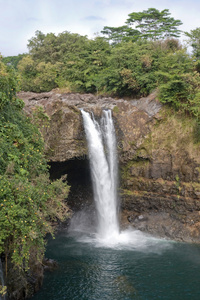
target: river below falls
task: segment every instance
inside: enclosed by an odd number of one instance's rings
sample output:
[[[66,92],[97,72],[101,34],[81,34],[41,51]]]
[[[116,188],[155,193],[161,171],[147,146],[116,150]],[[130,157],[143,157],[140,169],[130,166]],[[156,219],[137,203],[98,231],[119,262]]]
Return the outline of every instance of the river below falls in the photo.
[[[90,235],[75,235],[64,230],[56,235],[55,239],[49,239],[46,253],[46,257],[56,260],[59,264],[59,268],[52,272],[45,272],[43,287],[31,300],[94,300],[129,300],[133,299],[142,300],[155,300],[159,299],[174,300],[200,300],[200,246],[192,244],[180,243],[152,238],[137,231],[128,234],[132,243],[121,242],[108,246]]]

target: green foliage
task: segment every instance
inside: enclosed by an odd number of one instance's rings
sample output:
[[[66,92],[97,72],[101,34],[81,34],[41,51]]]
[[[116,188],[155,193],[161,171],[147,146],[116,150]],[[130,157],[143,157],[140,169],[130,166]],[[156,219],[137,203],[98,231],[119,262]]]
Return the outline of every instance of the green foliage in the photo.
[[[193,48],[193,52],[194,56],[198,59],[200,59],[200,27],[199,27],[195,29],[190,31],[191,32],[185,32],[185,35],[189,38],[188,40],[188,44]]]
[[[177,27],[183,24],[180,20],[176,20],[172,17],[171,17],[168,9],[163,9],[165,10],[160,11],[154,8],[150,8],[141,12],[133,12],[129,14],[125,25],[118,27],[111,27],[105,26],[101,32],[101,33],[105,35],[110,42],[114,45],[118,43],[124,41],[122,42],[130,41],[134,42],[140,39],[156,40],[168,38],[179,37],[181,32]]]
[[[195,65],[191,57],[187,54],[185,50],[180,50],[173,54],[171,52],[164,58],[160,66],[160,70],[156,72],[159,84],[159,98],[161,102],[169,104],[177,110],[183,111],[191,115],[197,119],[197,121],[200,120],[200,75],[195,69]]]
[[[169,52],[174,53],[179,48],[177,41],[170,39],[160,42],[161,41],[154,42],[145,40],[140,40],[133,42],[134,39],[128,42],[126,35],[139,34],[134,30],[125,26],[119,28],[116,37],[117,43],[112,47],[104,38],[100,37],[90,40],[86,37],[75,34],[64,32],[56,36],[53,34],[46,35],[39,31],[36,32],[36,36],[30,40],[28,46],[30,50],[30,54],[23,58],[18,65],[19,73],[20,71],[22,89],[26,91],[36,91],[34,92],[49,91],[55,87],[65,88],[69,91],[74,92],[81,92],[104,93],[117,96],[121,96],[125,95],[132,96],[143,96],[147,94],[157,87],[157,82],[155,73],[159,68],[162,58]],[[107,27],[107,31],[114,34],[114,29]],[[124,32],[122,39],[117,35]]]
[[[10,56],[4,57],[2,58],[2,62],[6,65],[12,66],[15,70],[17,70],[17,66],[20,60],[28,54],[20,54],[16,56]]]
[[[21,76],[21,82],[22,88],[24,91],[28,91],[39,92],[49,91],[56,87],[57,87],[56,81],[58,74],[60,65],[61,64],[57,63],[54,65],[49,62],[46,63],[42,61],[37,63],[34,61],[30,55],[28,55],[21,60],[18,65],[18,68],[20,72]]]
[[[117,27],[113,27],[105,26],[101,32],[104,36],[105,35],[107,40],[112,41],[110,42],[114,45],[120,43],[124,41],[133,41],[133,42],[137,41],[140,36],[140,32],[139,31],[132,28],[127,25],[122,25],[124,26]]]
[[[17,101],[15,95],[18,89],[18,79],[16,73],[13,68],[7,66],[2,63],[0,59],[0,109],[1,109],[10,101]]]
[[[165,10],[160,11],[154,8],[150,8],[147,10],[145,10],[141,12],[136,13],[136,12],[129,14],[129,17],[126,22],[129,25],[135,25],[136,29],[140,30],[140,34],[141,38],[157,40],[160,39],[172,37],[176,37],[176,38],[180,36],[181,31],[176,28],[181,25],[183,24],[180,20],[176,20],[172,17],[170,17],[170,14],[168,9],[163,9]]]
[[[1,205],[0,212],[0,226],[1,230],[0,247],[0,252],[5,252],[6,255],[11,254],[14,263],[19,266],[28,265],[30,250],[34,247],[38,249],[38,254],[44,252],[44,238],[46,233],[53,232],[52,227],[50,222],[56,218],[63,220],[63,216],[66,215],[66,208],[60,199],[68,194],[68,188],[59,182],[54,182],[51,184],[46,174],[41,174],[31,181],[27,177],[27,170],[21,168],[20,173],[12,176],[10,174],[6,174],[0,177],[0,186],[1,194],[0,201]]]
[[[105,37],[97,37],[93,39],[89,39],[85,36],[70,33],[66,31],[57,35],[51,33],[45,34],[40,31],[36,31],[35,36],[28,41],[29,54],[23,57],[18,64],[18,68],[20,75],[22,90],[38,92],[47,91],[58,87],[70,92],[90,92],[123,97],[124,96],[139,97],[147,95],[157,88],[159,92],[159,98],[161,102],[192,116],[199,122],[199,105],[199,75],[200,71],[199,48],[200,32],[198,28],[186,34],[189,39],[189,43],[193,48],[193,54],[197,57],[191,58],[181,46],[176,38],[182,32],[177,28],[183,23],[173,18],[167,8],[161,11],[154,8],[150,8],[141,12],[131,12],[125,24],[119,27],[111,27],[105,26],[102,32]]]
[[[21,83],[23,91],[32,91],[36,92],[49,91],[57,87],[64,88],[68,88],[73,91],[88,92],[94,92],[98,89],[95,77],[107,64],[107,57],[110,51],[110,44],[103,38],[97,36],[94,40],[90,40],[86,37],[76,34],[72,34],[68,32],[64,32],[56,36],[52,33],[46,35],[37,30],[36,35],[29,42],[28,47],[30,50],[30,55],[26,56],[19,62],[18,67],[21,78]]]
[[[32,123],[34,123],[39,129],[40,127],[40,131],[43,127],[49,127],[50,118],[49,117],[44,111],[44,108],[41,106],[36,106],[32,114]]]
[[[61,180],[53,182],[49,180],[47,163],[44,154],[44,146],[42,138],[36,126],[31,123],[29,119],[22,110],[23,104],[21,100],[17,99],[14,92],[17,88],[17,81],[12,69],[8,69],[1,63],[0,83],[1,87],[0,105],[0,254],[5,253],[6,257],[10,256],[14,264],[19,267],[27,268],[31,249],[37,249],[38,256],[43,253],[45,244],[44,239],[47,232],[53,233],[52,222],[56,220],[63,220],[67,215],[67,207],[63,201],[67,196],[70,188]],[[41,118],[44,125],[48,121],[46,115],[38,108],[36,122]]]
[[[120,43],[111,49],[111,52],[108,58],[107,67],[101,70],[95,77],[95,78],[98,83],[98,88],[106,93],[110,93],[117,96],[144,96],[148,94],[157,87],[156,71],[159,69],[163,59],[168,53],[174,53],[174,49],[170,49],[171,45],[168,41],[157,43],[159,42],[140,41],[133,43],[132,42]]]

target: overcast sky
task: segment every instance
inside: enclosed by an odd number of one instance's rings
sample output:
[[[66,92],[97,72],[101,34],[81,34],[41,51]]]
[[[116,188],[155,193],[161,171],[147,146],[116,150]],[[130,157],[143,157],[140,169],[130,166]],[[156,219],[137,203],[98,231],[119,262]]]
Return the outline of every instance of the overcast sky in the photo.
[[[34,36],[37,29],[45,33],[52,32],[56,34],[66,31],[73,33],[78,33],[82,35],[86,35],[91,38],[94,37],[94,34],[101,31],[104,26],[118,26],[123,25],[126,20],[129,13],[142,11],[152,7],[161,10],[167,8],[175,19],[180,19],[184,24],[179,28],[187,32],[200,26],[200,0],[152,0],[150,1],[144,0],[59,0],[0,0],[0,52],[3,56],[16,55],[27,52],[27,41]]]

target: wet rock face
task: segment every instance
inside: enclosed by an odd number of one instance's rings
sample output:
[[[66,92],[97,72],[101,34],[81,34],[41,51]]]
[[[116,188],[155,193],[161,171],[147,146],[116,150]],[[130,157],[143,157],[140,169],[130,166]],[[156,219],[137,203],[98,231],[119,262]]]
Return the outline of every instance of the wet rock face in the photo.
[[[155,95],[153,94],[148,98],[144,98],[146,104],[150,103],[146,106],[146,110],[140,110],[141,103],[138,101],[128,101],[121,99],[117,100],[109,97],[96,97],[90,94],[60,94],[53,92],[37,94],[38,93],[22,92],[17,96],[25,101],[25,109],[28,114],[34,114],[40,106],[49,117],[50,121],[48,127],[43,126],[41,129],[45,140],[47,157],[48,157],[50,161],[65,161],[77,157],[81,157],[87,154],[87,148],[80,109],[84,109],[94,113],[95,117],[100,117],[102,109],[109,109],[113,110],[113,114],[115,121],[115,125],[117,130],[119,151],[121,148],[121,157],[129,155],[132,151],[132,147],[131,143],[136,143],[136,146],[140,145],[142,139],[149,131],[149,124],[161,106],[155,99]]]
[[[39,107],[42,107],[44,112],[49,116],[50,120],[48,127],[41,128],[45,141],[47,155],[50,161],[65,161],[77,157],[81,157],[87,154],[87,148],[80,110],[83,108],[89,111],[93,111],[96,116],[100,115],[103,108],[108,108],[112,109],[115,105],[115,100],[108,98],[98,98],[90,94],[83,95],[79,94],[58,94],[53,92],[37,94],[35,93],[23,93],[23,92],[18,95],[26,103],[25,109],[29,114],[33,114],[37,111]]]
[[[93,95],[67,94],[61,94],[53,92],[39,94],[31,93],[20,93],[19,97],[25,101],[25,110],[30,114],[36,112],[39,105],[50,118],[49,127],[41,127],[46,146],[46,153],[50,162],[63,162],[79,158],[87,157],[87,148],[80,110],[83,108],[87,111],[93,112],[96,118],[100,117],[102,109],[112,109],[117,137],[117,149],[120,163],[121,203],[122,210],[127,213],[127,217],[133,214],[146,216],[152,215],[143,222],[128,222],[126,223],[139,229],[138,224],[145,224],[144,231],[152,232],[175,239],[200,242],[200,218],[199,214],[200,208],[200,144],[194,144],[193,131],[190,121],[173,115],[156,100],[156,95],[152,93],[149,97],[136,100],[115,99],[104,97],[97,97]],[[159,214],[165,214],[165,220],[169,219],[169,224],[161,218]],[[174,230],[170,229],[170,222],[174,225]],[[155,225],[152,220],[157,218]],[[157,223],[161,222],[160,230]]]
[[[145,212],[142,214],[136,212],[124,210],[121,217],[121,222],[123,227],[131,226],[136,229],[141,231],[150,233],[157,237],[174,240],[174,239],[178,241],[191,243],[195,242],[199,243],[199,233],[200,227],[199,222],[195,219],[200,217],[199,214],[191,213],[187,215],[184,215],[184,219],[180,216],[175,213],[163,212],[157,212],[153,211]]]

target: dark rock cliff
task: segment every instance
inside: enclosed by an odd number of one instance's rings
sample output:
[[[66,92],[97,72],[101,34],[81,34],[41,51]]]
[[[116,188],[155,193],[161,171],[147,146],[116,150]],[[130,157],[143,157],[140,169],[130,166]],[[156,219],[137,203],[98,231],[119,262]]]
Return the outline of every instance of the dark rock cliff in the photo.
[[[121,175],[121,222],[122,226],[130,225],[141,230],[163,237],[192,242],[200,242],[200,145],[194,143],[192,120],[171,114],[170,110],[163,107],[156,99],[156,95],[152,93],[149,97],[136,100],[128,100],[99,97],[89,94],[85,95],[77,94],[60,94],[56,92],[40,93],[20,93],[19,97],[25,101],[25,109],[30,115],[37,111],[38,107],[42,107],[44,111],[49,117],[49,126],[41,125],[41,131],[45,140],[46,154],[50,162],[66,162],[77,158],[82,159],[87,156],[87,149],[80,111],[81,107],[94,113],[97,118],[101,114],[101,109],[112,108],[118,142],[118,147]]]

